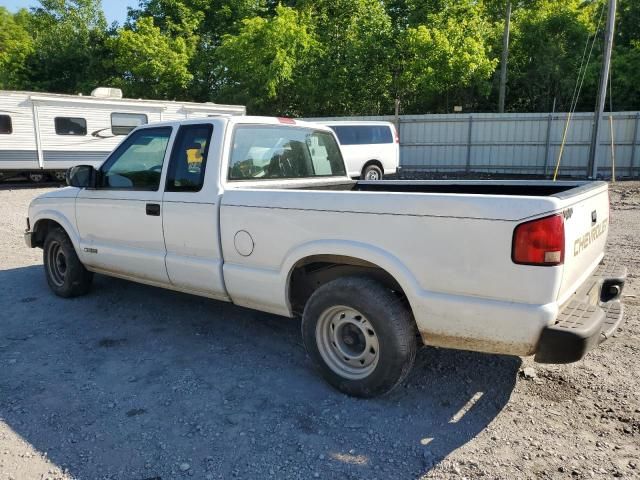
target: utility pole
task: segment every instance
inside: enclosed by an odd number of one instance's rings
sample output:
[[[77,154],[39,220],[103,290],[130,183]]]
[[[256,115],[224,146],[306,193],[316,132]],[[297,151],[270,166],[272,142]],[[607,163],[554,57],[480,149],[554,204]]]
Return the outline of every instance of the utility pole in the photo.
[[[599,131],[605,105],[606,95],[609,76],[610,64],[615,25],[616,5],[616,0],[609,0],[607,19],[607,24],[605,33],[603,61],[601,69],[600,78],[595,115],[590,148],[588,170],[587,174],[589,179],[596,179],[598,167],[597,161],[599,146]]]
[[[507,0],[506,6],[505,21],[503,37],[503,46],[501,60],[500,82],[499,89],[499,104],[498,109],[499,113],[504,113],[505,104],[507,73],[507,68],[509,49],[510,19],[511,21],[511,0]]]

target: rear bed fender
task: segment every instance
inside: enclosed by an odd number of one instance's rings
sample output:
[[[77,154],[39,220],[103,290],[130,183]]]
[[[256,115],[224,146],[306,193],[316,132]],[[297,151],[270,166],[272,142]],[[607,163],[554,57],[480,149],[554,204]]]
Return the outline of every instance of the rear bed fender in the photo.
[[[350,257],[370,263],[387,272],[402,288],[413,311],[414,307],[413,299],[420,289],[418,282],[409,269],[399,259],[382,249],[366,243],[344,240],[319,240],[300,245],[289,251],[281,265],[282,280],[281,291],[285,294],[287,310],[292,314],[292,308],[289,290],[292,274],[296,266],[306,258],[321,255],[332,255],[344,257]]]

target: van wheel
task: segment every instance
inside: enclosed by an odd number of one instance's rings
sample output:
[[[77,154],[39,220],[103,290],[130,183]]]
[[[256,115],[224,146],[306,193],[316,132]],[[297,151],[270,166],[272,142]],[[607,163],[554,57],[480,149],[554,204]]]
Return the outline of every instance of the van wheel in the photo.
[[[55,171],[53,174],[54,177],[56,181],[58,181],[62,182],[66,181],[66,171]]]
[[[370,164],[363,170],[362,179],[369,181],[381,180],[383,177],[383,173],[381,168],[374,164]]]
[[[314,292],[305,306],[302,322],[302,334],[306,350],[324,378],[334,387],[346,394],[358,397],[372,397],[388,393],[405,379],[414,362],[417,348],[415,323],[410,311],[394,293],[376,281],[366,277],[353,276],[334,280],[323,285]]]
[[[47,233],[43,248],[43,258],[47,282],[52,291],[58,296],[67,298],[86,294],[90,289],[94,273],[88,271],[80,261],[68,236],[61,228],[54,228]]]
[[[42,183],[46,178],[46,174],[43,172],[29,172],[28,174],[28,178],[31,182],[36,183]]]

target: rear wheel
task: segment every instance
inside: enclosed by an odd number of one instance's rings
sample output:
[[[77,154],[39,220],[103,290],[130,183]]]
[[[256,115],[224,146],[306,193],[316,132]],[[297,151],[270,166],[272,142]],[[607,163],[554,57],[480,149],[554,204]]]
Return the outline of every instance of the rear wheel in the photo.
[[[417,347],[415,322],[405,303],[393,292],[371,278],[353,276],[334,280],[316,290],[305,306],[302,323],[303,338],[307,351],[325,379],[337,389],[347,394],[360,397],[370,397],[388,393],[405,379],[413,364]]]
[[[80,261],[68,236],[61,228],[57,227],[49,231],[45,239],[43,250],[43,259],[47,281],[52,291],[57,295],[63,297],[73,297],[86,294],[90,289],[93,277],[93,273],[88,271]]]
[[[383,178],[383,174],[382,170],[379,166],[374,164],[370,164],[363,170],[362,179],[370,181],[380,180]]]

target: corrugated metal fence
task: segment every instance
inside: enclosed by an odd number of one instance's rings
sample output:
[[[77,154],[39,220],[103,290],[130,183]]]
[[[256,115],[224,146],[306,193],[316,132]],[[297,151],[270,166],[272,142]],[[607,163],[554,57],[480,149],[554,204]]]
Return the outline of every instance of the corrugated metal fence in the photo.
[[[552,176],[556,165],[567,117],[567,113],[539,114],[502,114],[482,113],[474,114],[403,115],[398,118],[401,150],[400,161],[405,175],[420,174],[480,175],[484,174]],[[613,129],[616,177],[640,177],[640,112],[614,112],[605,116],[601,131],[599,155],[599,176],[610,178],[612,161],[611,151],[610,116],[613,120]],[[594,115],[590,113],[575,113],[572,117],[558,174],[563,176],[586,177],[588,157]],[[395,116],[363,116],[359,117],[344,117],[316,118],[311,120],[384,120],[396,122]]]

